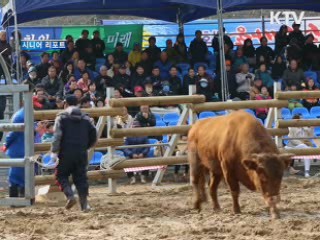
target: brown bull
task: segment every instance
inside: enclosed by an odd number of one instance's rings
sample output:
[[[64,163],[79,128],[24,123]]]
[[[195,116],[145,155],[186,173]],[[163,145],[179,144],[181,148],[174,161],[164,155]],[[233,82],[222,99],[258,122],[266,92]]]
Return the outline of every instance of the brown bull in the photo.
[[[194,205],[195,209],[201,210],[201,203],[206,200],[205,187],[205,177],[206,173],[210,172],[210,192],[213,202],[213,206],[215,210],[220,209],[217,194],[218,186],[223,176],[231,191],[233,202],[233,213],[240,213],[240,208],[238,200],[240,191],[239,183],[241,183],[249,189],[253,191],[261,191],[264,199],[271,212],[272,218],[278,218],[279,214],[276,205],[280,200],[280,191],[281,183],[284,171],[288,166],[290,162],[290,155],[286,154],[280,154],[278,149],[270,136],[264,127],[251,115],[243,111],[237,111],[225,116],[198,121],[191,129],[188,136],[188,157],[190,165],[190,173],[195,195]]]

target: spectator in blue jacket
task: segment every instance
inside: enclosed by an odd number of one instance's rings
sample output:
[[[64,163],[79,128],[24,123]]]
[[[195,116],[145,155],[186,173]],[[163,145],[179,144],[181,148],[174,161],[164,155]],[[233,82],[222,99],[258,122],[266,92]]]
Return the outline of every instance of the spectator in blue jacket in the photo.
[[[169,78],[169,73],[171,66],[172,68],[172,63],[168,60],[168,56],[167,52],[161,52],[160,56],[160,60],[155,63],[154,66],[158,67],[160,70],[160,75],[162,79],[164,79],[168,80]]]
[[[81,59],[80,59],[77,64],[77,66],[74,71],[74,74],[77,80],[80,80],[78,79],[82,78],[82,74],[85,72],[88,72],[90,77],[90,79],[94,79],[94,77],[93,73],[86,65],[86,64],[85,60]]]
[[[10,132],[6,137],[5,148],[7,156],[11,158],[24,158],[25,154],[24,137],[24,132]],[[20,167],[12,167],[9,171],[9,197],[24,197],[24,168]],[[15,113],[12,119],[12,123],[24,123],[24,109],[22,108],[17,112]]]
[[[125,157],[128,159],[134,159],[143,158],[147,157],[148,153],[149,153],[150,149],[149,147],[142,147],[138,148],[128,148],[124,150]],[[127,139],[126,137],[125,145],[137,145],[148,144],[149,142],[147,137],[128,137]],[[136,172],[128,172],[127,175],[128,176],[130,180],[130,184],[135,184],[136,182]],[[146,178],[148,174],[148,170],[146,170],[141,172],[141,183],[146,183]],[[140,122],[135,120],[132,124],[132,128],[139,127],[141,127]]]

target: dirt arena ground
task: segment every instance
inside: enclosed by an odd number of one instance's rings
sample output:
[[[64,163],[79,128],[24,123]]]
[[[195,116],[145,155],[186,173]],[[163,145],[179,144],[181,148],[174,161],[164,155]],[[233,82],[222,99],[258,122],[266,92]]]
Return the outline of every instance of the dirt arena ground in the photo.
[[[0,208],[0,240],[80,240],[85,239],[100,240],[105,239],[120,240],[143,239],[148,240],[152,239],[191,240],[209,239],[274,240],[313,240],[320,239],[320,179],[309,180],[294,178],[288,178],[283,182],[281,209],[282,219],[273,221],[269,219],[269,215],[262,201],[260,194],[249,192],[243,188],[241,197],[242,215],[231,215],[231,196],[223,183],[220,189],[220,201],[223,211],[216,213],[212,212],[211,201],[205,204],[203,210],[200,214],[191,210],[192,194],[191,188],[187,185],[179,184],[166,184],[154,190],[148,185],[125,186],[119,187],[119,195],[109,196],[105,187],[102,186],[91,188],[90,200],[94,210],[89,213],[82,213],[76,208],[71,211],[67,211],[63,209],[64,202],[39,203],[32,207],[16,209]]]

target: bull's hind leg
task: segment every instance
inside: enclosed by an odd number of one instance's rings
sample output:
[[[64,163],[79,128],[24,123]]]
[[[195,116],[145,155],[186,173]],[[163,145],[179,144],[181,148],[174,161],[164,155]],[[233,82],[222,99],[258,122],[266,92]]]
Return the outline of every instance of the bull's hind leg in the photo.
[[[213,203],[213,207],[215,211],[217,211],[221,209],[218,201],[218,197],[217,193],[219,184],[221,181],[222,177],[222,173],[220,173],[218,174],[213,171],[210,171],[210,193]]]
[[[198,155],[196,149],[192,148],[189,148],[188,154],[188,158],[190,165],[190,176],[191,182],[193,186],[194,195],[194,199],[193,203],[194,205],[194,209],[201,210],[202,197],[203,193],[202,189],[201,184],[203,184],[203,190],[204,188],[205,178],[203,175],[202,168],[200,164],[200,160]]]

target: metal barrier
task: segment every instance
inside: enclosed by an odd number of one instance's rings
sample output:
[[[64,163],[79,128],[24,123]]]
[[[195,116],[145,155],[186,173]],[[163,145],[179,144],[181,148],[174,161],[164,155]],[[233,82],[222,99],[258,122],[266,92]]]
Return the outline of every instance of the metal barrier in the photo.
[[[25,198],[8,198],[0,199],[0,205],[5,206],[29,206],[34,203],[35,195],[34,163],[31,160],[34,154],[34,121],[33,110],[32,93],[29,88],[29,85],[5,85],[0,87],[0,93],[8,93],[12,94],[19,93],[23,93],[24,103],[24,124],[17,124],[9,123],[0,125],[0,131],[23,131],[25,139],[24,146],[25,144],[25,157],[22,159],[0,159],[0,167],[24,167],[25,175]]]

